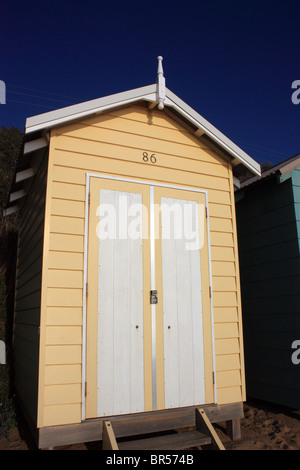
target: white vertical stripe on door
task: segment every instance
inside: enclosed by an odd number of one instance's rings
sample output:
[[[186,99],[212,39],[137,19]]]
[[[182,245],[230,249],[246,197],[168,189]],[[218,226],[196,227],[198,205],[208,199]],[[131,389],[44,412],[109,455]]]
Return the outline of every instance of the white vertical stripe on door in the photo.
[[[144,366],[143,343],[143,260],[142,229],[142,195],[133,193],[100,189],[100,206],[103,210],[102,215],[108,219],[108,213],[104,209],[112,211],[111,216],[116,215],[115,224],[108,237],[103,233],[99,240],[98,267],[98,350],[97,373],[97,400],[98,416],[104,416],[144,411]],[[128,235],[131,225],[140,230],[135,230]]]
[[[156,305],[151,303],[151,327],[152,349],[152,409],[155,410],[157,409],[157,390],[156,367]],[[155,217],[154,194],[154,187],[150,185],[150,245],[151,269],[151,290],[156,290],[155,273]]]
[[[205,403],[202,310],[200,256],[199,246],[193,246],[195,239],[195,233],[199,234],[199,227],[198,206],[197,202],[163,197],[161,201],[162,249],[163,310],[164,320],[164,363],[165,385],[165,407],[170,408]]]

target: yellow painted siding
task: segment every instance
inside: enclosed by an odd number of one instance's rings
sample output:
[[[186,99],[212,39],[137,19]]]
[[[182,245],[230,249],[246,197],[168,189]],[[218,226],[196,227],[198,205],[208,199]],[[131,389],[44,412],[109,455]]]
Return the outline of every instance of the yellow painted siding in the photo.
[[[81,388],[80,384],[65,384],[63,385],[50,385],[45,387],[45,404],[46,406],[66,404],[75,404],[81,401]]]
[[[235,221],[233,221],[233,189],[230,163],[207,143],[196,138],[192,132],[164,113],[137,105],[121,109],[55,129],[51,133],[47,200],[45,244],[44,285],[46,289],[42,301],[42,321],[44,330],[41,334],[41,345],[46,349],[41,355],[41,367],[45,369],[40,378],[39,426],[79,422],[81,402],[81,372],[83,269],[85,199],[86,172],[97,173],[200,188],[208,191],[213,284],[217,378],[217,403],[228,403],[242,400],[243,372],[241,352],[240,305],[238,286]],[[156,155],[156,163],[143,162],[143,152]],[[70,401],[66,410],[68,391],[70,391]]]
[[[68,424],[81,421],[81,405],[77,403],[63,403],[63,398],[58,405],[48,405],[50,406],[45,405],[44,410],[44,421],[47,426],[54,426],[58,424]],[[79,395],[76,399],[79,400]]]

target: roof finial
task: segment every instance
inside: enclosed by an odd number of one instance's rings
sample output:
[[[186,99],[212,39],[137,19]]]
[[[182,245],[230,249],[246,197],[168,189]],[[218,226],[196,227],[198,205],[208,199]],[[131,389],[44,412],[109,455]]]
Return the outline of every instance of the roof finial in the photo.
[[[158,67],[157,74],[163,74],[163,70],[162,63],[163,58],[162,56],[158,56],[157,58],[158,62]]]
[[[157,56],[158,61],[157,80],[157,93],[158,109],[162,110],[164,108],[165,94],[165,81],[162,64],[163,57],[161,56]]]

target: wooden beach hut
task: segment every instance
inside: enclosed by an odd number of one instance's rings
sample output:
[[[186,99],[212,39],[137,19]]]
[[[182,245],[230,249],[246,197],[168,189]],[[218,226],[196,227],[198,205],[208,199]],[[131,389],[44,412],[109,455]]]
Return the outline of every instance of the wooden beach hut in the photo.
[[[117,438],[129,434],[192,425],[195,421],[195,410],[200,404],[211,421],[226,421],[238,434],[238,423],[243,414],[245,385],[239,275],[234,196],[234,185],[239,183],[236,175],[246,170],[260,175],[260,166],[251,158],[166,87],[160,57],[155,84],[79,104],[29,118],[26,122],[24,148],[20,155],[5,214],[21,211],[16,288],[14,330],[15,383],[20,402],[38,436],[38,444],[41,448],[76,442],[102,440],[103,421],[110,421]]]
[[[300,242],[300,154],[263,171],[261,178],[254,177],[241,184],[241,189],[236,192],[236,206],[239,249],[244,332],[247,395],[251,397],[295,408],[300,408],[300,367],[299,362],[300,350],[300,294],[299,290],[300,272],[300,256],[299,252]]]

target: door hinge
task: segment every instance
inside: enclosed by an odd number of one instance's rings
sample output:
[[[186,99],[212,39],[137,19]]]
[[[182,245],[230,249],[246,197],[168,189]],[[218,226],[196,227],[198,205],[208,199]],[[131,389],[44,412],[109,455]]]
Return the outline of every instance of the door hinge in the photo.
[[[212,372],[213,384],[215,384],[215,372],[214,371]]]
[[[90,193],[88,193],[88,205],[90,205]]]
[[[86,283],[86,298],[88,295],[88,283]]]
[[[87,397],[87,382],[85,382],[85,397]]]
[[[206,218],[208,218],[208,209],[206,205],[205,210]]]
[[[209,296],[211,299],[212,295],[212,290],[210,285],[209,287]]]

